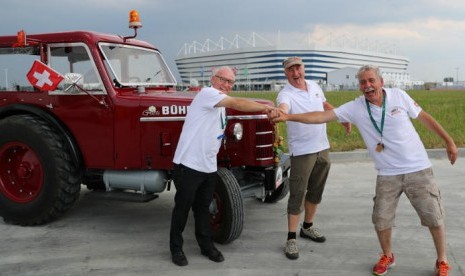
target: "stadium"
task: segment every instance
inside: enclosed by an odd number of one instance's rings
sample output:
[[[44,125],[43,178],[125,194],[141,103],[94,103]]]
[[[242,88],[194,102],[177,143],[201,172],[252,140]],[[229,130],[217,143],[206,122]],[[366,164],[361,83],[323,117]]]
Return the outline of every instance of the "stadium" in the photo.
[[[272,43],[255,33],[247,39],[238,35],[230,40],[223,37],[216,41],[209,39],[202,43],[196,41],[185,44],[179,52],[175,60],[181,80],[183,86],[204,86],[209,84],[212,70],[216,67],[226,65],[230,66],[236,70],[236,81],[235,90],[279,90],[287,81],[282,68],[282,61],[288,56],[298,56],[302,58],[305,64],[306,78],[316,81],[326,90],[354,89],[358,86],[354,75],[361,65],[372,64],[380,67],[385,81],[385,86],[392,86],[407,88],[412,85],[408,71],[409,59],[395,54],[395,48],[391,45],[379,44],[370,44],[365,40],[361,41],[357,39],[345,36],[333,39],[325,45],[319,46],[314,43],[301,43],[297,46],[285,46],[280,43]]]

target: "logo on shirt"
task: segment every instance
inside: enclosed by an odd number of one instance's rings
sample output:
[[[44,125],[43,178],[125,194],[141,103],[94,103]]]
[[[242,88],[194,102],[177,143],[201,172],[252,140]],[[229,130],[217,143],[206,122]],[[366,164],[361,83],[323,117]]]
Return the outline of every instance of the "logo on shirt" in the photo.
[[[397,107],[395,107],[390,111],[390,115],[393,116],[400,113],[402,111]]]

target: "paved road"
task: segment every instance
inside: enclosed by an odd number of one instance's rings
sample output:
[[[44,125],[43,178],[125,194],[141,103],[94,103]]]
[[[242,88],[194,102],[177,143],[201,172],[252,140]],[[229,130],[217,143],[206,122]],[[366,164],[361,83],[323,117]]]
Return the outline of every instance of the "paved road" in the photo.
[[[174,191],[162,193],[158,199],[148,203],[135,203],[96,199],[84,188],[79,202],[66,216],[55,222],[40,227],[17,227],[0,222],[0,275],[55,275],[59,276],[68,275],[227,275],[371,275],[371,267],[378,259],[379,245],[371,223],[371,213],[375,176],[373,165],[370,161],[355,161],[335,157],[322,203],[315,223],[327,237],[327,242],[322,244],[299,239],[300,257],[297,261],[287,260],[282,251],[286,236],[286,200],[273,204],[265,204],[251,198],[245,200],[246,213],[244,230],[240,238],[228,245],[217,245],[227,259],[222,263],[213,263],[199,253],[193,233],[193,221],[190,217],[185,234],[185,251],[190,264],[185,267],[177,267],[171,263],[168,246],[170,217]],[[451,275],[465,276],[465,185],[464,181],[465,159],[461,159],[452,167],[447,160],[432,158],[433,168],[441,190],[447,214],[448,257],[453,269]],[[418,276],[432,275],[435,252],[428,230],[420,225],[419,220],[404,195],[397,211],[397,226],[394,230],[393,243],[397,266],[389,271],[389,275]]]

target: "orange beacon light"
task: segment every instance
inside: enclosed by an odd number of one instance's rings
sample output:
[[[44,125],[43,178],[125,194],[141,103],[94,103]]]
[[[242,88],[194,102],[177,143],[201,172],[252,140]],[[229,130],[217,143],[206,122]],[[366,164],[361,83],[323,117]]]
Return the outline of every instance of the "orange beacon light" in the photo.
[[[139,28],[143,27],[142,26],[140,19],[139,14],[136,10],[131,10],[129,14],[129,28],[135,28],[133,29]]]
[[[17,32],[17,41],[15,45],[18,47],[22,47],[26,46],[26,34],[24,30],[21,30]]]

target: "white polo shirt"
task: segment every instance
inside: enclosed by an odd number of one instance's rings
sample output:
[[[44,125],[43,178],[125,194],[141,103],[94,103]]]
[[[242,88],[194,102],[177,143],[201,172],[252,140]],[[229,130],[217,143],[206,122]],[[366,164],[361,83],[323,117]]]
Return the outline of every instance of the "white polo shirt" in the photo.
[[[431,167],[431,163],[423,144],[419,136],[412,123],[411,118],[417,118],[422,109],[405,91],[395,88],[383,88],[386,93],[385,106],[385,117],[383,133],[383,138],[384,150],[380,152],[376,152],[376,146],[380,141],[380,134],[375,128],[369,116],[366,105],[365,97],[362,95],[354,100],[334,109],[334,111],[340,121],[345,122],[350,122],[356,125],[364,140],[367,148],[374,162],[379,175],[396,175],[409,173],[419,171]],[[379,128],[381,123],[382,107],[370,104],[370,109],[373,117]]]
[[[289,153],[296,156],[318,152],[329,148],[330,146],[327,135],[326,128],[326,124],[308,124],[286,121],[287,126]],[[307,91],[301,90],[289,84],[286,85],[279,93],[277,99],[278,106],[283,103],[288,105],[289,109],[289,114],[293,114],[324,110],[323,104],[326,100],[323,92],[319,85],[315,82],[310,80],[306,80],[307,86]]]
[[[173,161],[176,164],[182,164],[192,169],[207,173],[211,173],[217,171],[217,155],[222,142],[222,138],[226,125],[226,113],[224,107],[213,107],[228,95],[212,87],[208,87],[202,89],[196,96],[189,107],[178,144],[175,153]]]

